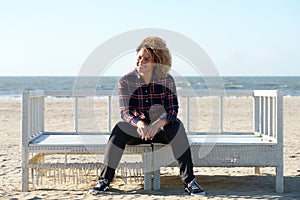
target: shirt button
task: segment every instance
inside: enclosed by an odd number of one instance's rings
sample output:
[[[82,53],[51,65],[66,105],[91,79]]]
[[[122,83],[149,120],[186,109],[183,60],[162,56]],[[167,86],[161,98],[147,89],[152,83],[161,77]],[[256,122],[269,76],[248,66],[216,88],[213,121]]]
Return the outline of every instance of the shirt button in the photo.
[[[146,103],[148,103],[148,100],[146,100]]]
[[[145,93],[147,93],[147,90],[145,90]]]

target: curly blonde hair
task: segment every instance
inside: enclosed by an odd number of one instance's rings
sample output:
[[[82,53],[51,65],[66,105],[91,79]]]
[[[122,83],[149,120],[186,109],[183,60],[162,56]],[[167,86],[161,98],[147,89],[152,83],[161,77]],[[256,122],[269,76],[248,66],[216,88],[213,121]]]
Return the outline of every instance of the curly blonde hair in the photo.
[[[164,40],[158,37],[146,37],[136,49],[136,52],[138,52],[142,49],[144,49],[150,54],[153,59],[154,66],[153,71],[155,76],[159,78],[161,78],[166,77],[171,67],[171,61],[172,61],[170,52]]]

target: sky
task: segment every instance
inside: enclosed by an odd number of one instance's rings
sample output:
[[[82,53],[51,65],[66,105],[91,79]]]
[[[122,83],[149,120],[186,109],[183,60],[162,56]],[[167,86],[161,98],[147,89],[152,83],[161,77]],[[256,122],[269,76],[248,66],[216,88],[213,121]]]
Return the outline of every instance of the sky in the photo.
[[[92,52],[106,41],[120,34],[139,29],[148,28],[166,29],[183,35],[198,44],[207,54],[214,64],[219,74],[223,76],[300,76],[300,0],[220,0],[194,1],[158,0],[146,1],[128,0],[124,1],[108,0],[104,1],[95,0],[0,0],[0,76],[77,76],[83,64]],[[105,70],[105,75],[121,75],[134,67],[135,54],[133,51],[120,56]],[[177,73],[184,75],[195,75],[192,65],[173,54],[173,70]],[[137,40],[133,50],[141,42]]]

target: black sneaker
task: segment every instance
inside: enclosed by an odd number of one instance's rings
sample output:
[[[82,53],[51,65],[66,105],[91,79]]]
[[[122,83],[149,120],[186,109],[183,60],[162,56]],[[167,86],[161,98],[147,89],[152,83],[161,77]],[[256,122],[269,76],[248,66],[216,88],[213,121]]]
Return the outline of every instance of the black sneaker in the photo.
[[[190,194],[193,195],[205,195],[205,192],[199,185],[196,181],[196,179],[193,179],[191,182],[186,185],[185,186],[185,191]]]
[[[89,190],[90,193],[95,194],[96,194],[109,191],[109,181],[106,179],[100,179],[102,180],[97,180],[96,185],[94,188]]]

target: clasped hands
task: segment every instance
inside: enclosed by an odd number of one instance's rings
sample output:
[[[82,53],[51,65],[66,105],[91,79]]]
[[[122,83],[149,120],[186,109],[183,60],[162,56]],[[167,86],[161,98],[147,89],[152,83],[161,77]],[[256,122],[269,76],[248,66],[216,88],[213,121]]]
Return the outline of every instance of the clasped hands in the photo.
[[[141,120],[137,122],[137,132],[141,137],[141,139],[146,141],[148,140],[152,140],[154,137],[161,129],[165,124],[165,121],[159,119],[157,120],[151,124],[147,125],[144,121],[141,121]]]

